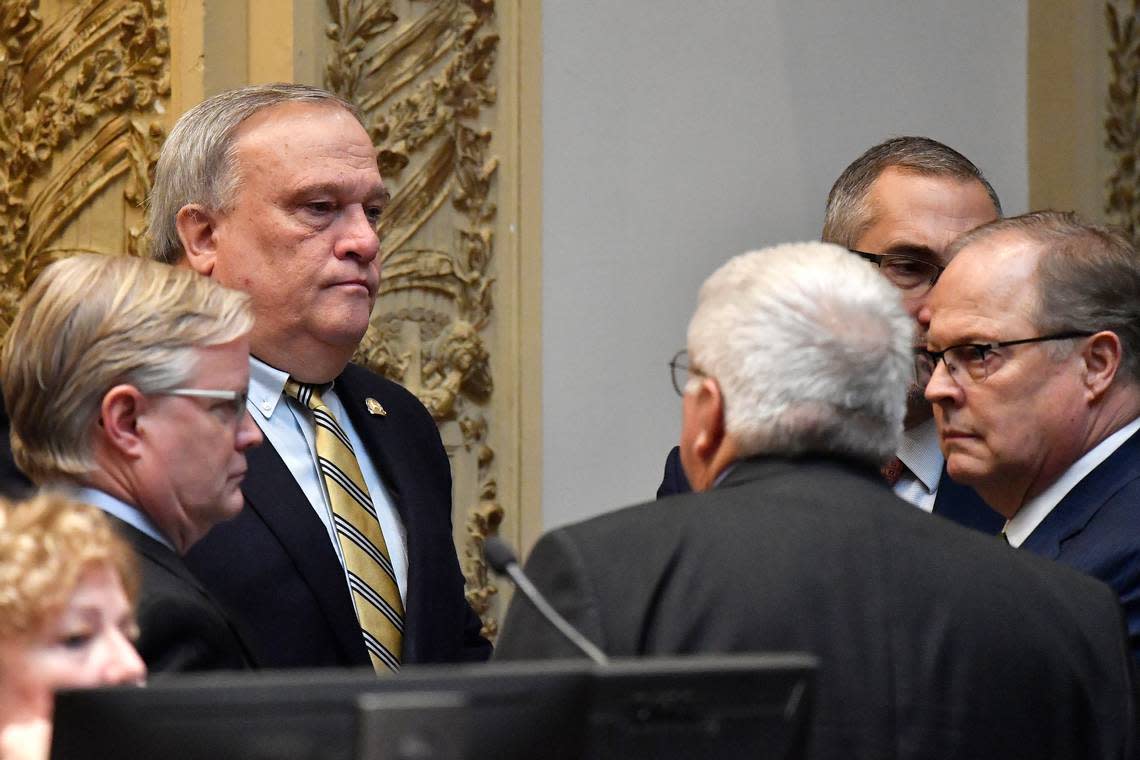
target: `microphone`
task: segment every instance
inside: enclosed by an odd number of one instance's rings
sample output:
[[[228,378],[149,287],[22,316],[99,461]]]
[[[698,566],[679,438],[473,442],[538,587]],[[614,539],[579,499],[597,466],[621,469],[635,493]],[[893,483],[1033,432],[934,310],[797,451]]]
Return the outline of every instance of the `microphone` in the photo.
[[[609,660],[605,654],[555,610],[533,584],[519,566],[516,555],[509,545],[497,536],[490,536],[484,540],[484,554],[488,564],[497,574],[508,576],[539,612],[561,635],[598,665],[609,665]]]

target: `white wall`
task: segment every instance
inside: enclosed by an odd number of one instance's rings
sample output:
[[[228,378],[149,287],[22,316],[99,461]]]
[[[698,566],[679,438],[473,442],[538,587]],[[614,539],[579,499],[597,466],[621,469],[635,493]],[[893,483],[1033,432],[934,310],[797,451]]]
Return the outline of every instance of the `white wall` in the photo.
[[[545,0],[543,7],[544,82],[543,87],[543,505],[548,528],[653,497],[667,452],[678,438],[680,404],[669,383],[666,362],[683,344],[698,284],[727,257],[777,242],[817,238],[827,192],[838,173],[865,148],[891,135],[922,134],[944,141],[970,157],[993,181],[1008,214],[1027,210],[1026,96],[1026,0],[861,0],[850,2],[819,0]]]

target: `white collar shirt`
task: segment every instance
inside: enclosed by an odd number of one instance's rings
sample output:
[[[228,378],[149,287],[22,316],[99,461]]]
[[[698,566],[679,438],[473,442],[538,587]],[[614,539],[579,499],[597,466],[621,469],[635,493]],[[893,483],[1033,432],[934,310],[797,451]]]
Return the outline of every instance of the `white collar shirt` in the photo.
[[[1070,466],[1057,480],[1035,497],[1026,502],[1006,524],[1003,532],[1011,546],[1019,547],[1047,517],[1073,488],[1140,429],[1139,417],[1107,437]]]
[[[896,454],[905,467],[893,489],[896,495],[930,514],[933,510],[942,473],[944,459],[939,446],[939,437],[934,419],[932,418],[914,427],[904,430],[902,441]]]

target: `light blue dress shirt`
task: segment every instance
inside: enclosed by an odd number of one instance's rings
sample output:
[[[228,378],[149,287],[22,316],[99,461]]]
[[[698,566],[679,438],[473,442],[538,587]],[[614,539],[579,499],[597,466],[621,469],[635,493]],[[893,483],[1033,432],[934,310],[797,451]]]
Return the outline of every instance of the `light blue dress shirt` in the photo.
[[[345,560],[336,536],[332,514],[324,481],[319,472],[315,447],[315,425],[311,411],[283,394],[288,374],[250,356],[250,382],[247,406],[253,418],[295,478],[326,530],[343,568]],[[408,565],[406,531],[379,474],[337,395],[335,386],[321,393],[322,400],[332,413],[350,440],[377,514],[402,599],[406,604]]]

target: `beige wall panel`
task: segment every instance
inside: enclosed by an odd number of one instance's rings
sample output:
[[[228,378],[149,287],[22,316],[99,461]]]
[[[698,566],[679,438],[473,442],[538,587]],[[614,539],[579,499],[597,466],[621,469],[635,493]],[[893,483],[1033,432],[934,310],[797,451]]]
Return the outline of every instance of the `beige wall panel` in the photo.
[[[1105,144],[1106,95],[1109,77],[1109,39],[1104,0],[1033,0],[1029,3],[1028,126],[1030,207],[1077,211],[1091,219],[1105,221],[1105,182],[1111,171],[1111,155]]]

